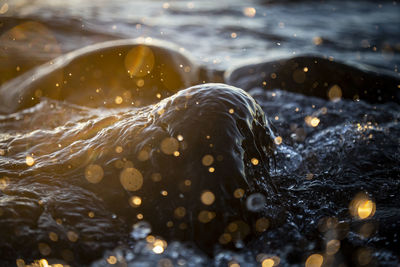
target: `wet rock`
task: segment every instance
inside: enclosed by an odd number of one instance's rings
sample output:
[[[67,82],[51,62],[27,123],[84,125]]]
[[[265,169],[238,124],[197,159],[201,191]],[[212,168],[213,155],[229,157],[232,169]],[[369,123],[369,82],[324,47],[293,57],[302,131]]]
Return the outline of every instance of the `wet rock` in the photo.
[[[256,87],[268,89],[280,89],[303,94],[310,96],[314,96],[334,101],[341,98],[350,99],[359,99],[374,103],[393,102],[400,103],[399,87],[400,79],[392,75],[386,74],[382,71],[378,71],[371,67],[364,66],[363,69],[319,57],[311,56],[302,56],[291,58],[245,66],[235,69],[226,73],[226,83],[248,90]]]
[[[154,233],[169,239],[193,241],[205,251],[212,252],[213,248],[230,223],[242,225],[245,233],[237,239],[244,239],[253,229],[253,224],[259,215],[246,207],[246,198],[252,192],[266,192],[273,197],[275,188],[269,177],[269,164],[272,157],[272,133],[261,109],[249,95],[240,89],[221,84],[206,84],[183,90],[155,105],[147,116],[152,119],[142,126],[131,125],[129,130],[125,132],[121,145],[124,149],[120,156],[133,162],[133,168],[128,167],[121,170],[115,169],[115,162],[108,163],[108,156],[100,158],[95,163],[105,166],[105,176],[102,183],[88,188],[102,194],[107,204],[130,223],[134,223],[142,218],[150,223]],[[259,178],[267,181],[265,187],[258,184]],[[120,193],[123,188],[126,194],[111,192],[115,190]],[[236,190],[243,190],[243,195],[238,194]],[[133,201],[133,207],[128,205],[128,201]],[[135,196],[141,199],[135,203]]]
[[[155,40],[150,43],[146,43],[138,39],[110,41],[89,46],[61,56],[43,65],[33,69],[14,79],[0,86],[0,113],[9,113],[33,106],[38,103],[44,98],[63,100],[79,105],[91,107],[140,106],[154,103],[173,94],[179,90],[199,83],[204,80],[203,76],[208,73],[192,62],[187,55],[179,51],[172,45]]]
[[[1,147],[9,147],[4,160],[0,161],[0,172],[8,177],[8,182],[15,185],[2,192],[3,204],[7,220],[0,216],[3,237],[8,247],[16,250],[3,256],[8,259],[19,257],[30,259],[42,256],[59,258],[71,262],[88,262],[95,259],[117,239],[129,238],[133,225],[144,220],[151,225],[152,233],[168,240],[192,241],[205,252],[212,254],[216,244],[231,247],[242,244],[253,234],[268,229],[269,221],[257,210],[248,208],[246,199],[252,194],[263,195],[262,201],[266,201],[275,195],[275,186],[269,176],[269,165],[273,155],[273,134],[263,112],[254,99],[241,89],[222,84],[205,84],[182,90],[156,104],[128,110],[111,110],[99,116],[97,109],[75,112],[76,105],[63,105],[60,112],[77,116],[74,120],[69,121],[67,127],[52,127],[2,141]],[[45,102],[32,108],[29,112],[41,114],[49,107],[49,115],[58,110]],[[21,207],[14,202],[5,200],[10,199],[10,195],[15,195],[31,204]],[[57,243],[49,240],[49,232],[55,232],[59,237]],[[18,230],[21,234],[18,240],[14,239],[15,231],[25,227],[26,231]],[[37,189],[33,195],[28,194],[34,181]],[[33,162],[26,163],[26,153],[32,154]],[[62,252],[66,249],[75,257],[64,257]],[[47,120],[37,121],[47,126]],[[28,125],[15,120],[22,127]],[[26,249],[18,249],[23,242]],[[8,214],[21,214],[13,218]],[[38,249],[39,243],[47,246]],[[62,220],[61,226],[56,219]],[[12,124],[12,118],[6,122]],[[89,246],[96,246],[92,251]]]

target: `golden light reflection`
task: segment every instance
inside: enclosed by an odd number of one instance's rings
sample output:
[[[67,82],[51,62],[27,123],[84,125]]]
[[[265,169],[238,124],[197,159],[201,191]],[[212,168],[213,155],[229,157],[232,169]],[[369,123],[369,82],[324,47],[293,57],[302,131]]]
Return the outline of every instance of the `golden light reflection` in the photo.
[[[367,195],[363,193],[358,193],[355,197],[350,203],[349,208],[349,210],[352,216],[359,219],[366,219],[372,217],[375,213],[376,209],[376,205],[375,204]]]
[[[243,197],[245,192],[244,191],[242,188],[237,188],[234,192],[233,194],[235,198],[241,198]]]
[[[121,146],[117,146],[115,150],[117,154],[118,153],[122,153],[123,152],[123,148]]]
[[[335,102],[340,100],[342,96],[342,91],[340,87],[340,86],[336,85],[336,84],[331,87],[330,88],[328,92],[328,96],[331,101]]]
[[[240,267],[240,264],[236,262],[232,261],[228,263],[228,267]]]
[[[160,173],[153,173],[151,176],[152,181],[157,182],[161,181],[162,177]]]
[[[8,177],[4,177],[0,179],[0,190],[4,190],[9,184],[9,179]]]
[[[370,200],[366,200],[359,204],[357,211],[359,217],[362,219],[368,218],[372,213],[374,209],[374,205],[376,204]]]
[[[120,104],[122,104],[123,100],[124,99],[120,96],[116,96],[115,99],[115,103],[119,105]]]
[[[142,203],[142,199],[138,196],[132,196],[131,198],[130,196],[129,204],[133,207],[139,207]]]
[[[148,160],[150,156],[149,149],[145,148],[146,149],[143,149],[138,153],[137,158],[139,161],[144,161]]]
[[[214,161],[214,157],[211,155],[207,155],[209,154],[205,155],[202,159],[202,163],[204,166],[208,166],[212,165],[212,164]]]
[[[26,164],[29,166],[33,166],[35,163],[35,161],[33,157],[31,156],[26,156]]]
[[[58,240],[58,235],[56,233],[52,232],[50,232],[49,235],[50,240],[54,242],[57,242]]]
[[[306,116],[304,120],[305,120],[306,124],[311,127],[317,127],[319,125],[320,121],[321,120],[317,117],[310,116]]]
[[[307,267],[318,267],[322,266],[324,259],[322,255],[318,254],[311,254],[307,259],[305,265]]]
[[[357,213],[360,218],[363,219],[367,218],[371,216],[375,209],[375,203],[370,200],[365,200],[358,204]]]
[[[243,14],[248,17],[254,17],[256,14],[256,9],[252,7],[245,7],[243,10]]]
[[[74,242],[76,242],[78,240],[79,236],[78,234],[73,231],[68,231],[67,233],[67,237],[69,241]]]
[[[335,254],[339,251],[340,247],[340,241],[335,239],[328,241],[326,245],[326,254],[330,255],[334,255]]]
[[[91,164],[87,166],[85,170],[85,178],[91,183],[99,183],[102,179],[104,175],[104,173],[103,168],[99,165],[95,164]]]
[[[125,58],[125,67],[127,71],[131,77],[143,77],[149,74],[152,70],[154,66],[155,60],[154,54],[150,48],[146,46],[142,45],[138,45],[129,51]]]
[[[139,79],[138,81],[137,79],[136,85],[139,87],[143,87],[145,83],[143,79]]]
[[[148,239],[150,240],[146,239],[146,241],[150,244],[148,244],[151,248],[151,249],[154,253],[159,254],[163,253],[164,251],[167,247],[167,243],[166,241],[161,239],[157,239],[153,237],[154,238]]]
[[[171,155],[176,151],[178,151],[179,147],[179,142],[173,137],[166,137],[168,138],[164,138],[161,143],[160,148],[163,153],[167,155]]]
[[[107,259],[107,263],[111,264],[112,265],[116,264],[117,262],[117,258],[114,256],[109,256]]]
[[[268,258],[263,260],[261,265],[263,266],[261,267],[273,267],[275,264],[274,260],[272,258]]]
[[[263,267],[267,267],[278,266],[280,262],[280,258],[277,256],[272,256],[265,254],[262,253],[257,255],[256,258],[258,262],[261,262],[261,266]]]
[[[216,215],[215,212],[211,212],[206,210],[202,210],[198,215],[198,220],[203,223],[207,223],[211,221],[211,220],[215,218]]]
[[[22,259],[17,259],[16,262],[17,267],[25,267],[25,265],[26,265],[24,260]]]
[[[46,259],[42,259],[40,260],[39,261],[39,267],[48,267],[49,265],[47,260]]]
[[[156,239],[155,240],[155,236],[152,235],[148,235],[146,238],[146,241],[149,243],[153,243]]]
[[[140,189],[142,187],[143,183],[143,177],[141,173],[137,169],[133,168],[126,168],[121,172],[120,177],[120,181],[122,185],[126,190],[131,191],[136,191]]]
[[[157,254],[160,254],[164,252],[164,249],[160,246],[157,246],[153,247],[152,251]]]
[[[317,46],[321,45],[323,43],[323,39],[321,37],[317,36],[313,38],[313,43]]]
[[[201,195],[201,200],[204,205],[211,205],[215,200],[215,195],[210,191],[204,191]]]
[[[219,238],[219,243],[222,244],[228,244],[232,239],[232,238],[231,234],[227,233],[222,234]]]
[[[251,163],[255,166],[259,164],[259,160],[256,158],[252,158],[251,161]]]
[[[280,145],[282,142],[282,137],[280,136],[278,136],[274,138],[274,142],[276,145]]]

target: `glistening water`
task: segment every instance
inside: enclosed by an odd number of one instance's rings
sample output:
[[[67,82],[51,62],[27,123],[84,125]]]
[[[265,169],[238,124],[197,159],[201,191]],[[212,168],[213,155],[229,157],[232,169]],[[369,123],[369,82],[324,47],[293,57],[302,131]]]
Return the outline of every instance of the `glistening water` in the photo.
[[[14,0],[0,3],[0,265],[11,266],[58,264],[76,266],[361,266],[395,266],[399,264],[400,192],[399,169],[399,91],[400,9],[397,1],[105,1],[36,1]]]

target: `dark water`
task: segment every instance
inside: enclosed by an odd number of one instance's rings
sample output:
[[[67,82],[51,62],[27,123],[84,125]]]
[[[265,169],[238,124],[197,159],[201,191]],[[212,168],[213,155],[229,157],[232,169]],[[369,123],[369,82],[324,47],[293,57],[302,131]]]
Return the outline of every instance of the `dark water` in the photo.
[[[397,1],[372,2],[323,1],[285,2],[261,1],[176,2],[88,1],[14,1],[7,3],[7,11],[1,15],[0,67],[1,71],[0,104],[0,253],[1,265],[27,264],[37,260],[73,265],[170,266],[273,266],[397,266],[399,262],[400,191],[399,172],[399,105],[398,84],[400,11]],[[136,37],[140,40],[90,47],[52,61],[56,57],[87,45],[109,40]],[[290,58],[310,53],[319,57],[295,59],[297,65],[278,62],[247,66],[233,70],[240,65]],[[144,42],[151,52],[140,46],[140,62],[126,63],[126,59],[137,42]],[[224,82],[243,88],[249,93],[220,84],[204,85],[176,93],[177,91],[204,82]],[[172,41],[177,47],[166,45],[154,39]],[[28,70],[50,60],[43,67]]]

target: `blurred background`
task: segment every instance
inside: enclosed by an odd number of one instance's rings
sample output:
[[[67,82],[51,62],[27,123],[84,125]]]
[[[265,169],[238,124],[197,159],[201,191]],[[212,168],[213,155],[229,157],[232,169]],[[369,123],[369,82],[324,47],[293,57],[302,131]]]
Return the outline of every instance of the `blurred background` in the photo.
[[[352,64],[368,64],[384,69],[393,74],[397,73],[400,60],[400,6],[397,1],[331,1],[327,0],[313,1],[226,0],[214,1],[203,0],[193,1],[183,1],[93,0],[89,1],[75,0],[0,0],[0,84],[38,64],[45,62],[61,54],[90,44],[112,39],[129,38],[156,38],[175,43],[190,53],[196,61],[214,69],[224,70],[233,66],[258,60],[266,60],[305,54],[315,54]]]

